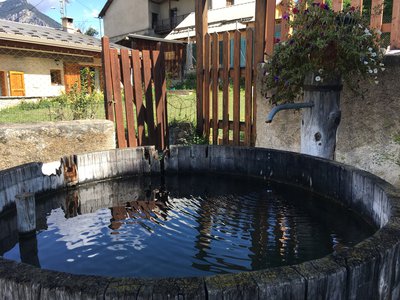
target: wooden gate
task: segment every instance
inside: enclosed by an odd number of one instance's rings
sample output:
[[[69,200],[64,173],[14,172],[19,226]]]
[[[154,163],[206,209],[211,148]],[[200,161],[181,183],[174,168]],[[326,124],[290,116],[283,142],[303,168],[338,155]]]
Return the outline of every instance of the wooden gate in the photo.
[[[167,148],[168,144],[167,107],[165,65],[164,56],[162,48],[155,50],[142,50],[144,51],[123,49],[119,50],[110,48],[108,37],[102,37],[102,44],[103,49],[102,53],[105,87],[105,98],[106,116],[108,120],[114,121],[116,125],[117,143],[119,148],[131,147],[147,145],[155,145],[158,150],[163,150]]]
[[[197,110],[197,133],[204,135],[208,140],[211,134],[213,144],[255,145],[256,135],[256,116],[257,112],[256,97],[257,83],[255,79],[257,65],[264,62],[267,57],[273,53],[275,38],[275,23],[280,22],[280,40],[284,42],[288,38],[290,30],[288,22],[283,16],[280,20],[276,20],[276,1],[255,0],[255,21],[254,28],[249,28],[244,32],[227,32],[220,34],[208,34],[208,14],[209,0],[195,0],[195,6],[197,62],[197,88],[196,92]],[[371,27],[384,33],[390,33],[390,49],[400,49],[400,0],[393,0],[392,11],[390,23],[383,23],[383,0],[372,0],[371,6],[370,23]],[[240,40],[245,35],[246,40],[245,65],[240,66]],[[294,0],[283,0],[280,8],[282,16],[293,6]],[[336,12],[343,9],[343,0],[332,0],[332,7]],[[363,10],[363,0],[352,0],[351,4],[356,9]],[[223,54],[222,62],[218,57],[219,48],[218,41],[222,40]],[[244,97],[241,97],[240,79],[245,77]],[[218,86],[221,82],[222,86],[222,99],[218,99]],[[233,50],[233,62],[229,59]],[[233,98],[228,95],[232,90]],[[230,44],[233,38],[233,46]],[[233,85],[229,82],[233,79]],[[325,2],[323,0],[315,2]]]
[[[10,95],[13,96],[25,96],[25,92],[24,73],[22,72],[11,71],[9,72],[10,88]]]
[[[256,135],[256,66],[264,60],[264,54],[271,51],[267,45],[273,45],[273,35],[269,36],[265,33],[271,30],[270,22],[266,22],[267,4],[265,0],[256,0],[255,28],[248,28],[244,31],[239,31],[208,34],[208,0],[196,0],[196,25],[197,71],[197,88],[196,92],[197,98],[197,133],[203,135],[214,144],[221,144],[244,145],[248,146],[255,145]],[[272,14],[273,23],[275,19],[275,5]],[[222,48],[222,60],[220,60],[220,41]],[[219,85],[222,85],[222,92],[219,92]]]

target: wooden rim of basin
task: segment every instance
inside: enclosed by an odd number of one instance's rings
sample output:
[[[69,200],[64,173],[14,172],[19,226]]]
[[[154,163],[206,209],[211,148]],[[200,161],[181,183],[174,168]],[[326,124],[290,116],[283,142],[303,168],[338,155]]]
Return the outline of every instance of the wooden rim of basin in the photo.
[[[400,274],[397,270],[400,264],[400,192],[383,180],[369,173],[344,164],[290,152],[259,148],[232,147],[199,145],[195,146],[172,146],[164,162],[165,171],[170,173],[211,172],[237,174],[289,182],[336,200],[370,220],[378,229],[375,234],[353,247],[342,248],[322,258],[291,266],[279,267],[263,270],[205,277],[149,279],[78,275],[35,268],[29,265],[0,258],[0,296],[7,298],[24,299],[48,299],[62,297],[73,299],[151,298],[156,299],[172,298],[193,299],[220,299],[227,298],[252,299],[272,297],[276,299],[298,298],[361,299],[400,298]],[[161,166],[158,154],[154,147],[137,147],[76,155],[60,160],[71,164],[66,169],[62,163],[54,173],[42,174],[43,163],[30,163],[0,172],[0,213],[12,205],[18,192],[22,190],[34,193],[64,188],[74,180],[78,184],[136,174],[159,174]],[[68,174],[75,168],[75,174]]]

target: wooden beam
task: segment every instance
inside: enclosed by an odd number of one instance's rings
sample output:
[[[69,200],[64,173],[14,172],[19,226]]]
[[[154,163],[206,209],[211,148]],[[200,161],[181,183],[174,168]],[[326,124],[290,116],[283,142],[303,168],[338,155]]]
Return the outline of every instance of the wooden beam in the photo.
[[[246,146],[250,146],[251,143],[252,107],[252,77],[253,71],[252,73],[253,67],[253,30],[249,27],[246,32],[246,66],[245,89],[245,129],[244,142]]]
[[[199,135],[203,135],[203,127],[204,123],[203,116],[203,105],[204,79],[203,81],[204,63],[203,59],[204,51],[204,41],[205,35],[208,31],[208,0],[196,0],[195,5],[195,17],[196,39],[196,51],[197,49],[196,58],[196,68],[197,86],[196,90],[197,116],[197,121],[196,130]]]
[[[136,110],[136,115],[138,130],[138,146],[143,146],[145,138],[145,121],[146,115],[145,106],[143,105],[142,76],[142,72],[141,68],[142,62],[141,62],[139,50],[133,49],[131,53],[131,57],[133,70],[133,76],[134,90]]]
[[[391,32],[391,30],[392,24],[390,23],[385,23],[383,24],[382,25],[381,30],[383,33],[387,32]]]
[[[266,3],[265,32],[265,49],[264,51],[267,56],[268,57],[272,55],[273,53],[275,34],[275,19],[276,5],[276,1],[274,0],[266,0],[267,4]]]
[[[265,0],[256,0],[255,17],[255,49],[254,60],[255,64],[259,63],[264,62],[264,55],[265,33],[266,7],[267,5]]]
[[[384,1],[382,0],[372,0],[371,3],[371,11],[370,26],[372,29],[381,30],[383,19],[383,7]]]
[[[351,6],[355,8],[357,9],[355,10],[359,10],[360,14],[362,14],[363,2],[363,0],[351,0]]]
[[[234,53],[234,59],[233,63],[234,67],[233,88],[233,120],[234,124],[233,137],[234,145],[239,145],[240,139],[240,131],[239,127],[240,119],[240,68],[241,36],[240,32],[236,31],[234,34],[234,45],[233,49]]]
[[[122,98],[121,91],[121,72],[120,61],[117,49],[110,49],[111,63],[111,69],[113,89],[114,102],[115,114],[117,136],[118,148],[126,148],[127,146],[125,131],[123,112]]]
[[[286,41],[288,37],[289,31],[290,33],[289,20],[289,13],[290,5],[292,1],[290,0],[283,0],[282,3],[282,10],[281,29],[281,41]]]
[[[343,10],[343,0],[333,0],[332,3],[332,7],[333,11],[337,11],[336,12]]]
[[[114,116],[113,93],[112,83],[111,70],[111,59],[110,55],[109,40],[105,35],[102,39],[102,50],[103,48],[102,55],[103,68],[104,88],[104,100],[106,116],[106,120],[114,121]]]
[[[256,73],[255,71],[259,63],[264,63],[265,35],[266,13],[267,5],[266,0],[256,0],[255,11],[255,32],[254,55],[254,74]],[[257,111],[256,92],[257,90],[256,83],[254,83],[253,88],[254,93],[253,102],[253,123],[251,137],[251,144],[255,145],[256,131],[256,117]]]
[[[148,139],[150,145],[156,145],[156,136],[154,118],[153,96],[152,87],[152,72],[151,55],[149,50],[142,50],[143,66],[143,73],[144,87],[145,95],[146,111],[146,118],[148,133]]]
[[[212,108],[212,117],[214,121],[213,126],[213,144],[217,146],[218,140],[218,130],[217,126],[218,116],[218,97],[219,89],[218,78],[223,76],[219,76],[219,43],[218,34],[214,32],[213,36],[212,53]]]
[[[393,0],[392,17],[392,22],[390,40],[390,45],[391,49],[400,49],[400,0]]]
[[[206,34],[205,38],[205,42],[204,69],[205,69],[204,74],[204,100],[203,104],[204,124],[204,133],[205,140],[209,141],[210,129],[209,123],[210,117],[210,82],[211,84],[210,77],[210,64],[211,58],[210,51],[211,41],[210,43],[211,38],[210,34]]]
[[[230,56],[230,36],[228,31],[223,34],[223,66],[224,70],[223,81],[223,125],[224,123],[223,132],[223,138],[224,144],[227,144],[229,139],[229,125],[228,127],[229,121],[229,84]]]
[[[134,111],[133,94],[133,90],[131,72],[131,62],[129,57],[129,53],[127,49],[121,49],[121,56],[122,78],[124,88],[125,104],[125,112],[127,125],[128,137],[128,147],[137,147],[136,132],[136,128],[134,120]]]

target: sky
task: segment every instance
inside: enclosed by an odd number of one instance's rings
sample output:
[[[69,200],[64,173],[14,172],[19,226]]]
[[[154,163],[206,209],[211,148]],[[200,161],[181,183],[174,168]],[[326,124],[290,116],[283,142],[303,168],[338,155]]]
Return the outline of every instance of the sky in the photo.
[[[65,0],[66,10],[67,16],[73,18],[75,27],[85,31],[90,27],[94,28],[100,33],[104,32],[102,27],[100,31],[100,25],[98,15],[101,10],[106,2],[106,0]],[[28,0],[29,4],[30,3],[43,13],[47,15],[55,20],[61,24],[60,0]]]

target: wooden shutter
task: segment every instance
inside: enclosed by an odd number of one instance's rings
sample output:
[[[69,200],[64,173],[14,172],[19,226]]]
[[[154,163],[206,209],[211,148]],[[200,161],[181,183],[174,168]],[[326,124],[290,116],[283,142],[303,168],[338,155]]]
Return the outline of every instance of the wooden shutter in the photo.
[[[24,77],[24,73],[22,72],[11,71],[9,72],[10,86],[10,95],[13,96],[25,96],[25,90]]]
[[[81,66],[77,64],[65,64],[64,69],[64,74],[65,90],[67,93],[71,91],[75,83],[78,85],[78,89],[80,89],[80,72]]]

